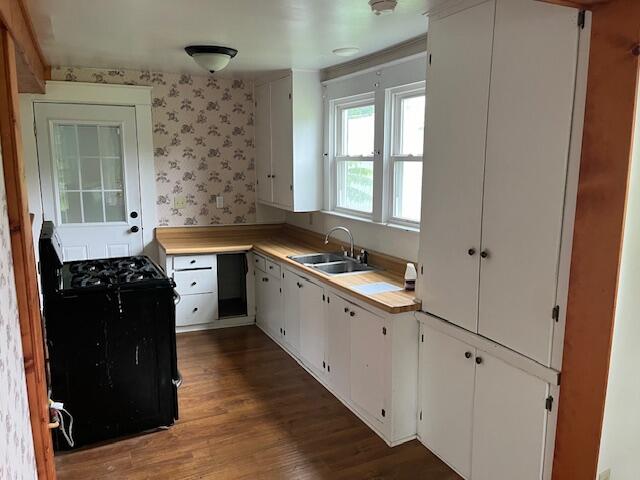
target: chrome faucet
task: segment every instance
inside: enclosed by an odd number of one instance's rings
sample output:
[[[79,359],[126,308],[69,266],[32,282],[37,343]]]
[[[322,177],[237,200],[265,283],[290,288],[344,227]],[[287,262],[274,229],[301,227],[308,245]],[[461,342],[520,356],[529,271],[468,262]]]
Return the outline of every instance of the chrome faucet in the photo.
[[[331,233],[337,230],[341,230],[345,232],[349,235],[350,243],[350,255],[348,255],[352,258],[356,258],[354,256],[354,241],[353,236],[349,229],[345,227],[341,226],[338,226],[333,228],[328,231],[325,237],[324,243],[326,246],[329,242],[329,237]]]

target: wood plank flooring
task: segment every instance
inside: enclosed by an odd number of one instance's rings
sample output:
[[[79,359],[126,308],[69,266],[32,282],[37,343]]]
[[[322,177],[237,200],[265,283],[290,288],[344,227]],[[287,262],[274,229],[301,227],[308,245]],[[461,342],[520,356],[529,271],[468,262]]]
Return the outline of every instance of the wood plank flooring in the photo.
[[[84,479],[329,479],[367,479],[458,480],[458,476],[416,440],[391,449],[375,434],[261,331],[254,326],[182,334],[178,336],[179,367],[185,381],[179,392],[180,420],[170,429],[137,436],[100,446],[55,456],[59,480]]]

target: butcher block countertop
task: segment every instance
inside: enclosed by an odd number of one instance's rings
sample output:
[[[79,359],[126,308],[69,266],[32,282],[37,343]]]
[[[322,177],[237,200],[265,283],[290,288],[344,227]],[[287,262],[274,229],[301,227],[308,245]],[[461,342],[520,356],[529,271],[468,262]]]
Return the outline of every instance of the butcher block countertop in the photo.
[[[414,293],[403,290],[373,294],[364,294],[352,289],[356,286],[384,282],[402,287],[404,283],[403,276],[407,261],[369,250],[369,263],[375,270],[371,272],[343,275],[329,275],[291,260],[288,256],[328,251],[335,252],[348,245],[333,238],[328,246],[323,243],[324,236],[320,234],[286,224],[270,224],[268,225],[252,225],[209,227],[160,227],[156,229],[156,238],[160,247],[168,255],[178,255],[237,252],[252,250],[278,260],[284,264],[288,264],[329,285],[371,305],[390,313],[399,313],[419,310],[421,304],[415,300]]]

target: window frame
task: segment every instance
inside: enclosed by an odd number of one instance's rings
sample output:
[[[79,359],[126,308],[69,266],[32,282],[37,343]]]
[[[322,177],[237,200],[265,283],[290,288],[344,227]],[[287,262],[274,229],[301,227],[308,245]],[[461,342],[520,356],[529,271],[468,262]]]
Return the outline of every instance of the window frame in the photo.
[[[421,155],[405,154],[398,153],[402,134],[402,101],[409,98],[425,96],[425,130],[426,128],[426,80],[386,89],[386,100],[387,112],[385,125],[389,127],[385,136],[385,162],[387,163],[388,193],[386,200],[387,206],[387,223],[419,229],[420,225],[420,219],[415,221],[395,215],[396,186],[395,165],[399,162],[420,162],[424,166],[424,136],[423,140],[423,151]]]
[[[375,208],[376,199],[375,184],[375,164],[376,160],[375,149],[375,132],[374,135],[374,141],[373,150],[371,155],[365,155],[351,156],[343,154],[342,149],[344,146],[344,136],[343,117],[342,112],[347,109],[365,106],[374,106],[374,123],[376,120],[376,115],[377,109],[375,92],[367,92],[361,94],[340,98],[334,99],[329,102],[330,106],[331,128],[330,142],[331,170],[331,187],[332,192],[331,199],[331,210],[340,213],[369,220],[373,219]],[[367,212],[338,205],[339,192],[338,181],[339,163],[348,161],[354,161],[371,162],[374,172],[374,187],[372,191],[372,196],[371,211]]]

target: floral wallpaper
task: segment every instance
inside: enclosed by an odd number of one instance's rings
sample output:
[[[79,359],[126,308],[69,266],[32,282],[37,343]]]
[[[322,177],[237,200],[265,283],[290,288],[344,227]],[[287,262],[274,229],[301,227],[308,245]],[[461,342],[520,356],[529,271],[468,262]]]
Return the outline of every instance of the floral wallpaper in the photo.
[[[5,186],[1,161],[0,163],[0,479],[12,480],[35,479],[37,475],[35,463],[25,380],[24,367],[14,279],[7,210]]]
[[[67,67],[56,67],[52,69],[52,80],[141,85],[152,86],[152,108],[154,149],[156,176],[158,225],[165,226],[202,225],[240,223],[254,223],[256,215],[253,83],[243,80],[184,74],[172,74],[160,72]],[[216,208],[216,198],[221,194],[224,199],[224,208]],[[175,208],[176,197],[184,200],[185,208]]]

